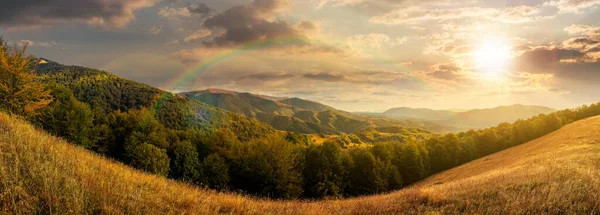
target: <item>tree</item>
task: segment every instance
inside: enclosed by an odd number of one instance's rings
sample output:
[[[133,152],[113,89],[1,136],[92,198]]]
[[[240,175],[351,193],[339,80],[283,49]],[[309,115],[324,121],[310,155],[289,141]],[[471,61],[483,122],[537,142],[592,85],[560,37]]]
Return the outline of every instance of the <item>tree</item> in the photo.
[[[385,171],[385,167],[383,163],[375,158],[372,153],[368,150],[363,149],[359,147],[355,147],[350,150],[350,154],[352,158],[353,167],[350,171],[350,188],[347,192],[352,195],[364,195],[377,193],[385,190],[387,186],[387,179],[381,175]]]
[[[190,142],[185,141],[183,142],[179,142],[171,146],[171,148],[169,152],[169,156],[171,161],[170,168],[171,169],[170,174],[171,177],[185,181],[197,181],[200,175],[198,171],[200,167],[200,163],[196,149]]]
[[[397,153],[394,163],[398,168],[406,184],[411,184],[425,177],[426,171],[424,162],[418,147],[416,143],[412,141],[409,141],[405,143],[398,146],[401,148],[395,152]]]
[[[559,129],[561,128],[563,124],[561,120],[556,113],[552,113],[552,114],[547,115],[544,117],[545,133],[549,133]]]
[[[93,147],[93,142],[90,138],[93,125],[93,113],[88,105],[77,100],[69,89],[60,85],[54,85],[48,87],[54,100],[47,106],[41,109],[39,117],[37,117],[36,122],[51,134],[64,138],[70,142],[78,144],[88,148]]]
[[[151,144],[144,143],[136,146],[131,154],[131,159],[130,164],[134,167],[147,172],[163,176],[166,176],[169,170],[169,166],[170,160],[167,154],[165,149],[161,149]]]
[[[31,117],[37,114],[37,110],[48,105],[52,100],[49,90],[44,89],[45,86],[35,80],[36,75],[32,69],[36,60],[32,56],[24,56],[28,45],[24,44],[22,48],[16,47],[8,47],[0,40],[0,108],[8,111],[14,114]]]
[[[343,165],[343,151],[337,143],[331,142],[326,142],[321,145],[312,144],[306,149],[303,175],[305,186],[305,195],[314,198],[331,197],[338,198],[343,196],[345,167]]]
[[[201,172],[201,179],[202,183],[208,185],[208,187],[219,190],[222,190],[226,188],[230,181],[229,174],[229,168],[226,162],[222,157],[217,154],[213,153],[206,157],[202,163]]]
[[[237,145],[228,150],[226,160],[231,161],[230,170],[230,174],[232,179],[231,184],[233,188],[240,189],[255,194],[276,198],[291,199],[298,198],[302,193],[302,156],[300,147],[285,140],[285,136],[278,134],[270,134],[263,138],[257,139],[253,139],[246,143]]]

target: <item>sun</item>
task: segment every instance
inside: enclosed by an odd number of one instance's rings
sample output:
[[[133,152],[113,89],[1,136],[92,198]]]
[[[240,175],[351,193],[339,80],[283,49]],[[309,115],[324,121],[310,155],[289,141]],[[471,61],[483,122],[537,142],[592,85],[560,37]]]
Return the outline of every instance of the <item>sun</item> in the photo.
[[[490,74],[496,75],[506,70],[509,63],[511,59],[511,47],[509,43],[505,40],[497,38],[488,38],[483,40],[477,45],[476,49],[473,53],[476,68],[480,71]]]

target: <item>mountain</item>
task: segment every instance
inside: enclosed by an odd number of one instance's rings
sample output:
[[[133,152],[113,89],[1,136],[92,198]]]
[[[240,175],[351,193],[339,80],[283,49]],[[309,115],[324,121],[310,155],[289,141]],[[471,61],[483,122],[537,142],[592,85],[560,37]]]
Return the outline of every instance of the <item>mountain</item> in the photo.
[[[503,106],[487,109],[478,109],[465,111],[447,110],[436,110],[421,108],[406,108],[408,107],[393,108],[379,114],[371,114],[401,119],[414,119],[427,120],[438,123],[452,126],[463,129],[484,128],[494,126],[504,122],[512,123],[513,122],[520,119],[526,119],[541,114],[546,114],[555,111],[554,109],[541,106],[532,106],[516,104],[509,106]]]
[[[422,119],[427,120],[438,121],[441,119],[446,119],[454,116],[457,113],[452,111],[446,110],[437,110],[422,108],[416,108],[401,107],[397,108],[393,108],[386,111],[382,113],[382,115],[391,117],[402,118],[407,118]]]
[[[188,184],[141,172],[68,143],[61,139],[53,137],[5,114],[0,113],[0,178],[1,202],[3,214],[43,214],[47,213],[68,214],[273,214],[593,214],[600,206],[600,198],[595,191],[600,189],[598,165],[600,158],[600,117],[589,118],[575,122],[547,135],[532,141],[479,159],[433,176],[404,189],[387,194],[340,200],[304,201],[284,201],[268,200],[192,187]]]
[[[68,87],[79,101],[86,103],[92,108],[106,113],[116,111],[126,112],[130,110],[145,108],[154,110],[156,118],[168,128],[176,130],[197,129],[208,131],[226,127],[239,134],[249,135],[241,139],[249,139],[260,134],[272,132],[270,126],[234,113],[213,107],[204,103],[173,94],[147,85],[122,78],[104,71],[77,66],[67,66],[45,59],[41,59],[35,70],[40,81],[47,84],[56,83]],[[255,130],[248,133],[248,129]]]
[[[373,127],[384,126],[398,126],[413,127],[436,131],[451,131],[453,128],[429,122],[416,120],[396,119],[388,119],[377,117],[355,114],[343,111],[315,102],[297,98],[274,97],[216,89],[209,89],[205,90],[179,93],[181,96],[202,102],[223,109],[244,115],[268,124],[279,130],[283,130],[301,133],[312,134],[322,133],[329,134],[351,133]]]

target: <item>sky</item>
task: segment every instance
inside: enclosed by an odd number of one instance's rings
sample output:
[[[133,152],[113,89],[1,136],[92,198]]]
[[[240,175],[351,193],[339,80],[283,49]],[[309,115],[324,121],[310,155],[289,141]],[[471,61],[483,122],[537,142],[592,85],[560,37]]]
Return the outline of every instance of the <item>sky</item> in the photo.
[[[559,109],[568,108],[600,101],[600,0],[298,0],[22,0],[18,1],[0,0],[0,35],[11,44],[29,43],[29,54],[69,65],[77,65],[100,69],[172,92],[179,92],[215,88],[277,96],[296,97],[317,101],[346,111],[382,111],[395,107],[407,107],[441,109],[461,109],[484,108],[514,104],[541,105]]]

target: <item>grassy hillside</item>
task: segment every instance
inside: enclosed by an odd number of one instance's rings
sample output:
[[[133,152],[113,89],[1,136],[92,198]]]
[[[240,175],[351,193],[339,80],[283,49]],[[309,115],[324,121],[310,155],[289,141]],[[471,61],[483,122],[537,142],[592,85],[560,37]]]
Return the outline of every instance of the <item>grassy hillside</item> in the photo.
[[[238,113],[271,125],[276,129],[309,134],[316,134],[320,133],[331,134],[351,133],[374,127],[385,126],[400,126],[420,128],[440,132],[452,131],[455,129],[433,123],[414,120],[384,119],[385,118],[363,116],[342,111],[319,103],[298,98],[287,98],[273,97],[215,89],[208,89],[208,90],[180,93],[179,95],[211,105],[219,108]]]
[[[427,120],[438,123],[456,127],[462,130],[483,128],[497,125],[498,124],[506,122],[511,123],[520,119],[526,119],[541,114],[547,114],[556,110],[546,107],[525,105],[515,104],[517,105],[501,106],[495,108],[483,109],[477,109],[465,111],[436,110],[421,108],[406,108],[408,107],[393,108],[380,114],[370,114],[402,119],[414,119]]]
[[[37,130],[21,121],[0,113],[0,211],[9,214],[173,214],[391,214],[450,214],[454,213],[475,214],[570,214],[597,213],[600,209],[600,170],[600,116],[578,121],[541,138],[477,160],[433,176],[408,188],[390,194],[341,200],[318,201],[314,202],[260,200],[237,195],[220,193],[196,188],[159,177],[143,173],[93,154],[84,149],[74,146]]]

